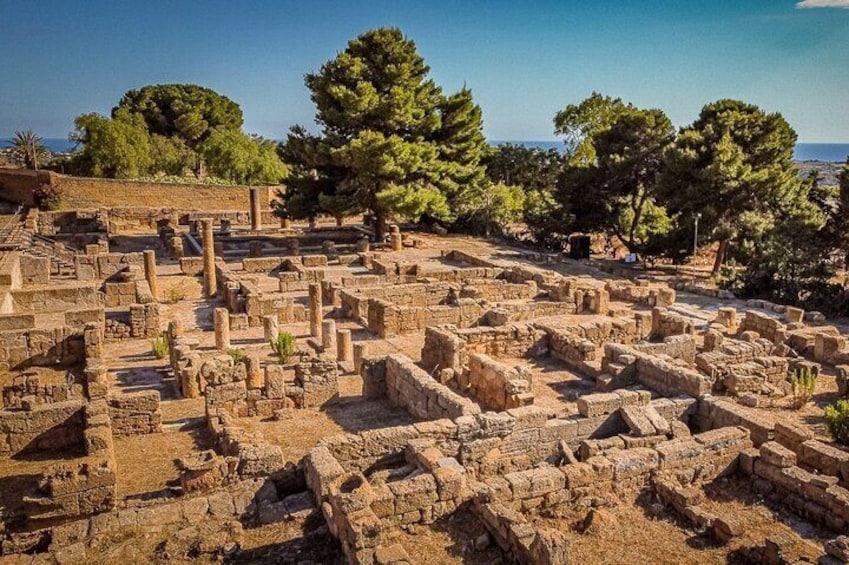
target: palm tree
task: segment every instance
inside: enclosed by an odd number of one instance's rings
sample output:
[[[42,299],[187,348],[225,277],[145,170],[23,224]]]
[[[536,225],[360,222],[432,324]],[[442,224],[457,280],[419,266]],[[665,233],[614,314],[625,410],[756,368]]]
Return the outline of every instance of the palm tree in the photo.
[[[31,129],[24,131],[16,131],[14,136],[11,140],[7,142],[12,149],[12,153],[17,160],[23,163],[25,168],[30,169],[37,169],[40,162],[45,161],[49,154],[43,143],[43,139],[35,134]]]

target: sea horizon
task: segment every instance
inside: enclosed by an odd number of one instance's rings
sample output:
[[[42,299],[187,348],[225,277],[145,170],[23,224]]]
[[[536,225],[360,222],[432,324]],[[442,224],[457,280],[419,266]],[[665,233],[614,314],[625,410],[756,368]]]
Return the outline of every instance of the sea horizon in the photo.
[[[845,162],[849,156],[849,143],[805,143],[801,142],[796,144],[794,152],[794,159],[803,162],[827,162],[838,163]],[[492,147],[508,143],[515,144],[530,148],[551,149],[563,150],[563,142],[558,140],[487,140]],[[75,144],[66,138],[44,138],[43,143],[49,150],[59,153],[71,151]],[[7,146],[8,137],[3,137],[1,148]]]

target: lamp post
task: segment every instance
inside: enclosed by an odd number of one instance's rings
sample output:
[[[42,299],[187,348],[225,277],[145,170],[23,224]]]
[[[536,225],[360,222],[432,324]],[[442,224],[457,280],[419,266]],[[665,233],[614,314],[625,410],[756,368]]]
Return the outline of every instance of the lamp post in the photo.
[[[699,219],[701,218],[701,213],[696,213],[694,220],[694,229],[693,252],[693,265],[694,279],[697,272],[696,258],[697,258],[698,230]]]

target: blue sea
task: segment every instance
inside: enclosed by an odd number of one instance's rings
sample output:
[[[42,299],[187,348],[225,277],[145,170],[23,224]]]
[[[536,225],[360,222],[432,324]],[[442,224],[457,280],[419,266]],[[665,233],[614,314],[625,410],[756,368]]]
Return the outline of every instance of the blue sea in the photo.
[[[834,143],[798,143],[795,149],[795,160],[805,161],[844,162],[849,156],[849,143],[838,144]],[[559,141],[513,141],[491,140],[490,145],[496,145],[507,143],[512,143],[529,147],[535,147],[545,149],[563,149],[563,144]],[[72,150],[74,146],[73,142],[63,138],[47,138],[43,140],[46,147],[55,152],[67,152]],[[3,142],[1,146],[7,146]]]

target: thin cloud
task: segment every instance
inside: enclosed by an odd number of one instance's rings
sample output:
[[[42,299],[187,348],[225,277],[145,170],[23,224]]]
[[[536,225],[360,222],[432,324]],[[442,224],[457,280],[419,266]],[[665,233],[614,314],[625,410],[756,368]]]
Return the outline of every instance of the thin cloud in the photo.
[[[810,8],[832,8],[849,9],[849,0],[804,0],[797,3],[796,7],[801,9]]]

